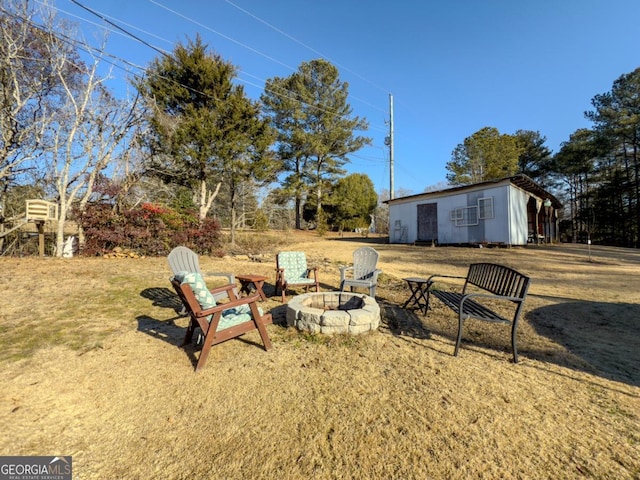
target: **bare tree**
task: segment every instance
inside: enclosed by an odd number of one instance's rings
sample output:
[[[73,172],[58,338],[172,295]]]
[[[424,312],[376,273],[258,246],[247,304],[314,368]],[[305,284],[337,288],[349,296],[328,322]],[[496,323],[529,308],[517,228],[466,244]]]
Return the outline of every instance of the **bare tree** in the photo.
[[[0,0],[0,212],[5,211],[7,191],[12,184],[34,166],[34,162],[42,153],[45,140],[45,129],[53,114],[48,101],[60,86],[56,80],[59,76],[50,69],[47,54],[47,43],[53,40],[60,43],[58,39],[49,37],[44,29],[32,20],[36,16],[46,24],[52,25],[54,21],[49,12],[46,2],[39,2],[43,9],[37,11],[30,2],[23,0],[14,1]],[[19,222],[12,230],[4,230],[4,224],[0,221],[0,239],[20,226]]]
[[[136,101],[120,100],[114,98],[104,84],[108,77],[97,75],[102,60],[99,55],[92,56],[90,64],[81,62],[68,55],[64,49],[50,51],[50,58],[63,89],[54,121],[47,125],[48,134],[52,140],[52,147],[48,152],[50,174],[54,182],[59,202],[59,216],[56,234],[56,256],[62,256],[65,223],[73,205],[77,204],[79,211],[83,211],[93,192],[94,185],[100,173],[104,171],[119,154],[118,147],[137,122]],[[68,69],[75,69],[77,76],[70,77],[60,74]]]

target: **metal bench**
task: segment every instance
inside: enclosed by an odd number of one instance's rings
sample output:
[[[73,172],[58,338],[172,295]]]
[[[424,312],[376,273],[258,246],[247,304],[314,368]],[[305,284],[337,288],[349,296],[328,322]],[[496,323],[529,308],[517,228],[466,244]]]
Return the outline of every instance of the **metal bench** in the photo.
[[[454,356],[458,355],[462,337],[462,330],[464,321],[470,318],[491,322],[511,325],[511,338],[514,363],[518,363],[518,357],[516,339],[516,332],[520,315],[529,286],[530,278],[509,267],[490,263],[476,263],[470,265],[467,276],[463,277],[446,275],[431,275],[427,280],[429,286],[427,292],[427,312],[430,299],[432,295],[458,314],[458,330]],[[461,293],[448,291],[435,288],[435,278],[457,278],[465,280]],[[513,313],[511,317],[497,313],[486,303],[496,301],[504,301],[514,304]],[[470,291],[470,285],[477,286],[479,290]]]

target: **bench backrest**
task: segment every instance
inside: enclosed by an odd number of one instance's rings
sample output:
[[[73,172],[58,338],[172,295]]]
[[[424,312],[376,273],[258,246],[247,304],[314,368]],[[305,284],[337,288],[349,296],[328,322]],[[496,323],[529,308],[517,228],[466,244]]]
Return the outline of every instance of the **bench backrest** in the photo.
[[[477,263],[470,265],[464,289],[466,291],[467,284],[471,284],[494,294],[502,296],[516,297],[524,300],[527,294],[530,278],[509,267],[490,263]]]

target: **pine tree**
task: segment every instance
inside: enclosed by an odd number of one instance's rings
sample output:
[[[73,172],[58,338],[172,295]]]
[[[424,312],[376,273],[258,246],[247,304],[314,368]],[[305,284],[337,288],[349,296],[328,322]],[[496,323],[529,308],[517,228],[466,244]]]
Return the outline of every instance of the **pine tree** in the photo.
[[[315,195],[316,214],[322,209],[323,192],[345,172],[344,165],[349,161],[348,155],[371,143],[370,138],[354,134],[356,130],[365,131],[368,127],[366,120],[352,116],[352,109],[347,102],[349,84],[340,81],[337,68],[325,60],[319,59],[302,63],[297,71],[287,78],[275,78],[267,81],[262,99],[273,126],[278,132],[278,153],[284,170],[291,173],[284,180],[284,191],[289,193],[296,203],[296,228],[300,228],[304,196],[310,194]]]

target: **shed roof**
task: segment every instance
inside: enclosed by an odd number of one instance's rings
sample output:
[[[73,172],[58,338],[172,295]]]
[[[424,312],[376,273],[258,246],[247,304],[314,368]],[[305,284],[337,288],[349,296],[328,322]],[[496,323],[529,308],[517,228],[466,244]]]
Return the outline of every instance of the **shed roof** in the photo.
[[[455,193],[469,189],[476,189],[479,187],[501,183],[508,181],[512,184],[540,198],[551,200],[554,209],[560,209],[563,205],[557,198],[525,174],[519,174],[514,176],[501,178],[473,184],[453,187],[441,190],[421,193],[403,197],[396,198],[384,201],[383,203],[393,204],[397,202],[423,198],[428,198],[445,194]]]

